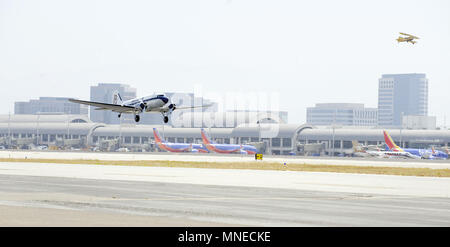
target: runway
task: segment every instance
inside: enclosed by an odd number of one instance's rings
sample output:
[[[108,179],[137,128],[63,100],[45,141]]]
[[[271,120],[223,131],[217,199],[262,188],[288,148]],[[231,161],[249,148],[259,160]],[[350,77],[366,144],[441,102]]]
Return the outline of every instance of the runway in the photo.
[[[0,166],[0,226],[28,226],[32,225],[57,226],[321,226],[450,226],[450,178],[443,178],[304,172],[186,168],[146,167],[95,165],[26,163],[14,163],[2,162]]]

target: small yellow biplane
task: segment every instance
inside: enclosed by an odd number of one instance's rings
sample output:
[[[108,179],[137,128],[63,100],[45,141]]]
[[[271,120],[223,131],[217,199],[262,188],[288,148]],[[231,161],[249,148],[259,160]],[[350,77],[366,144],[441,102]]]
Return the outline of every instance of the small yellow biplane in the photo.
[[[408,42],[414,44],[418,42],[413,40],[415,39],[419,39],[418,37],[408,34],[400,32],[401,35],[403,35],[403,37],[401,36],[400,35],[398,39],[396,40],[399,42]]]

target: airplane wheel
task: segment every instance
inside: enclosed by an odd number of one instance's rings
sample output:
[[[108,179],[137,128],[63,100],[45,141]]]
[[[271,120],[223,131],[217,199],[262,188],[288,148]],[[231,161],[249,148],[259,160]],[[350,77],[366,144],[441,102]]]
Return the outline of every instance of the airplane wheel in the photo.
[[[169,118],[166,116],[164,116],[164,123],[168,123]]]
[[[135,117],[135,122],[139,122],[140,118],[139,114],[138,116],[137,114]]]
[[[118,114],[118,118],[122,117],[121,116],[121,114]]]

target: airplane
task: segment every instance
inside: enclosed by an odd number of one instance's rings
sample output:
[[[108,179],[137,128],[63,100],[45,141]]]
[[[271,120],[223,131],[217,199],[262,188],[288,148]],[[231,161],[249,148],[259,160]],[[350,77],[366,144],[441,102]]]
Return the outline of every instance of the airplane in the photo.
[[[398,42],[408,42],[414,44],[418,42],[413,40],[415,39],[419,39],[418,37],[408,34],[400,32],[400,34],[406,36],[406,37],[399,36],[397,39]]]
[[[203,128],[202,127],[201,132],[203,143],[208,150],[212,152],[221,153],[229,153],[250,154],[257,154],[257,148],[251,145],[225,144],[219,144],[212,141],[211,140]]]
[[[434,147],[431,149],[417,149],[407,148],[403,149],[396,145],[392,138],[391,137],[387,132],[388,131],[383,131],[385,141],[388,146],[390,150],[397,152],[407,152],[414,156],[415,158],[424,159],[448,159],[448,154],[442,151],[436,150],[435,151]]]
[[[201,107],[208,107],[213,104],[199,106],[185,107],[178,107],[174,104],[170,102],[169,98],[162,94],[147,96],[123,101],[119,93],[115,92],[113,95],[113,104],[99,102],[78,100],[76,99],[69,99],[70,102],[93,106],[98,107],[94,110],[110,110],[114,112],[118,112],[119,119],[123,113],[130,113],[135,115],[135,122],[139,122],[140,118],[139,114],[145,112],[160,112],[163,116],[164,123],[167,123],[169,120],[169,115],[176,109],[180,110],[185,109],[189,109]]]
[[[356,156],[363,157],[368,157],[389,158],[413,158],[417,159],[417,157],[410,154],[410,153],[406,152],[394,151],[390,151],[388,147],[387,150],[383,150],[383,151],[379,149],[377,151],[373,150],[364,149],[356,140],[352,141],[354,153],[352,153]]]
[[[154,138],[155,138],[155,142],[160,149],[165,150],[171,152],[183,152],[202,153],[209,153],[209,151],[201,144],[174,143],[166,142],[159,134],[156,128],[153,128]]]
[[[443,147],[441,147],[442,151],[446,153],[447,155],[450,154],[450,150],[449,150],[447,145]]]

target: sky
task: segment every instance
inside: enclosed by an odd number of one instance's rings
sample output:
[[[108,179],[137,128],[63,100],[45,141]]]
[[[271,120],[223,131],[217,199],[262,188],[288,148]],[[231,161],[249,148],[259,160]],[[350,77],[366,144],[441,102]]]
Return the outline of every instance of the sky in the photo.
[[[307,108],[319,103],[364,103],[366,107],[377,107],[378,79],[384,74],[407,73],[425,73],[429,81],[429,115],[436,116],[438,126],[450,124],[450,0],[379,0],[375,1],[327,0],[304,1],[294,0],[182,0],[148,1],[79,0],[75,1],[53,0],[0,0],[0,114],[14,113],[14,102],[47,97],[70,97],[89,100],[90,87],[102,83],[124,83],[136,88],[139,97],[158,92],[193,92],[200,87],[204,94],[211,93],[217,95],[233,94],[246,96],[250,93],[276,96],[278,109],[289,112],[289,123],[305,123]],[[417,44],[396,43],[400,31],[420,37]]]

